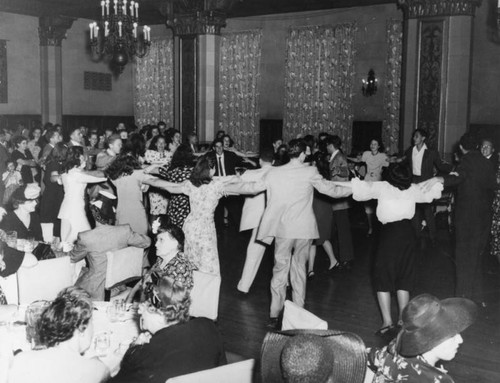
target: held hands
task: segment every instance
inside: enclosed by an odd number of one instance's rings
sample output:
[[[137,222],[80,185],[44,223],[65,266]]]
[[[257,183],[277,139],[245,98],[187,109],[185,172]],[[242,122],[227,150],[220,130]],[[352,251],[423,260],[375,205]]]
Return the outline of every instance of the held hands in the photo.
[[[139,335],[135,340],[133,343],[133,345],[142,345],[150,342],[150,341],[152,337],[151,333],[147,332],[143,332],[139,334]]]
[[[424,192],[429,192],[434,186],[435,185],[439,183],[443,184],[444,183],[444,179],[441,177],[434,177],[426,181],[424,181],[418,184],[419,188]]]

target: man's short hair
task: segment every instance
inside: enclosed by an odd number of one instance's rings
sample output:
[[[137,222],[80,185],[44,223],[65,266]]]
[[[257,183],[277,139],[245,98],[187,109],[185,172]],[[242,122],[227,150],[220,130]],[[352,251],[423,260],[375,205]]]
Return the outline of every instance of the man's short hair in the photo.
[[[325,140],[326,144],[329,145],[331,144],[332,145],[336,148],[334,149],[340,149],[342,142],[339,136],[337,135],[329,135]]]

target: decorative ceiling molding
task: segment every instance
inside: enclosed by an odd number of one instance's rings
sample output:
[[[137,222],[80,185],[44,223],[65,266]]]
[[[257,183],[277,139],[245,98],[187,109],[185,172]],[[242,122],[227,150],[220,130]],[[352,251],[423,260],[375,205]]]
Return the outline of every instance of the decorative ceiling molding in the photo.
[[[405,18],[415,18],[439,16],[460,16],[464,15],[469,16],[474,16],[476,8],[481,5],[482,0],[398,0],[398,6],[403,9]]]
[[[75,19],[76,18],[72,18],[60,16],[45,16],[39,18],[39,28],[40,46],[61,46],[62,40],[66,38],[66,34],[67,30],[71,27]]]

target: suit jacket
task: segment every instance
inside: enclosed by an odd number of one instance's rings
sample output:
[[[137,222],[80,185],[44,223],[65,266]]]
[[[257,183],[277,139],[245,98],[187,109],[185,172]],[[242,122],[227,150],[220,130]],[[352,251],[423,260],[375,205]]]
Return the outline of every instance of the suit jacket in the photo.
[[[346,156],[339,150],[335,155],[333,159],[329,162],[330,176],[331,181],[349,181],[349,170]],[[349,209],[349,202],[348,198],[343,198],[338,200],[337,200],[332,203],[332,209],[335,211]]]
[[[443,162],[437,150],[427,148],[424,152],[422,160],[421,171],[421,175],[419,181],[420,182],[430,179],[434,176],[434,167],[436,167],[440,172],[445,173],[449,173],[452,169],[452,165],[445,162]],[[413,146],[406,150],[405,155],[405,160],[410,168],[411,171],[412,167],[412,156]]]
[[[83,288],[89,292],[93,300],[104,300],[104,290],[107,262],[106,252],[125,248],[129,246],[133,246],[141,248],[146,248],[150,246],[151,241],[148,236],[133,232],[129,224],[115,226],[107,225],[98,226],[94,229],[79,233],[77,241],[70,255],[72,262],[77,262],[86,257],[88,262],[88,269],[83,269],[75,284],[76,285]]]
[[[314,184],[323,180],[316,167],[303,164],[295,160],[293,160],[287,164],[277,167],[272,167],[268,172],[264,180],[266,186],[267,206],[261,221],[257,235],[258,240],[268,244],[276,237],[292,239],[313,239],[318,238],[318,231],[316,219],[312,207],[314,192]],[[335,198],[346,196],[332,193],[329,195]]]
[[[456,170],[459,176],[449,175],[444,176],[444,187],[457,186],[457,194],[456,201],[455,218],[457,226],[462,225],[466,227],[477,225],[487,227],[491,224],[492,212],[492,204],[494,195],[494,191],[497,187],[495,171],[490,161],[477,151],[472,151],[467,153],[462,157],[461,161]]]
[[[232,152],[224,150],[224,165],[226,176],[235,175],[236,173],[235,168],[242,165],[243,161],[239,156]],[[207,154],[213,161],[215,165],[216,173],[215,171],[215,176],[221,176],[218,169],[217,158],[215,151],[213,151]]]
[[[40,220],[38,214],[34,212],[30,214],[30,224],[28,229],[24,224],[19,218],[14,211],[8,211],[8,212],[3,219],[0,224],[0,228],[6,231],[17,231],[17,238],[24,239],[34,238],[37,241],[43,241],[43,238]]]
[[[253,196],[245,196],[245,201],[243,206],[240,224],[240,232],[258,227],[265,209],[266,204],[265,191]],[[254,182],[262,180],[271,168],[270,166],[259,169],[246,171],[241,177],[242,181],[247,182]]]

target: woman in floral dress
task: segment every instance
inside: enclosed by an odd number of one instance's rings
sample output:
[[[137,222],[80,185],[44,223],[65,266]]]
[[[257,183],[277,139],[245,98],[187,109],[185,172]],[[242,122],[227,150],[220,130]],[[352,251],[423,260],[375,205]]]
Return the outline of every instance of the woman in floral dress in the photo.
[[[161,135],[157,135],[152,139],[149,149],[145,153],[145,161],[150,164],[167,166],[170,164],[174,151],[175,153],[176,146],[171,141],[167,143],[165,137]],[[165,191],[154,189],[149,191],[150,213],[150,217],[151,221],[155,220],[159,215],[163,215],[167,213],[168,200],[169,196]]]
[[[160,176],[167,181],[177,183],[181,183],[189,179],[193,169],[194,161],[194,157],[189,146],[182,144],[177,149],[172,157],[172,161],[169,167],[164,167],[160,168]],[[181,228],[183,227],[184,222],[190,211],[189,196],[182,194],[172,194],[167,210],[167,216],[172,224],[174,224]]]
[[[219,202],[219,199],[228,193],[238,194],[247,192],[251,194],[261,190],[254,190],[253,185],[249,185],[248,190],[244,183],[230,184],[226,182],[234,178],[225,176],[225,180],[212,180],[215,170],[206,156],[199,158],[188,181],[181,184],[177,184],[162,180],[156,179],[145,180],[144,182],[152,186],[164,189],[172,193],[182,193],[189,196],[191,210],[185,221],[183,228],[185,235],[185,256],[202,272],[220,275],[220,271],[217,246],[217,238],[214,220],[214,212]]]

